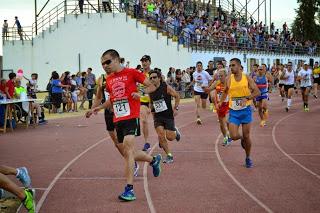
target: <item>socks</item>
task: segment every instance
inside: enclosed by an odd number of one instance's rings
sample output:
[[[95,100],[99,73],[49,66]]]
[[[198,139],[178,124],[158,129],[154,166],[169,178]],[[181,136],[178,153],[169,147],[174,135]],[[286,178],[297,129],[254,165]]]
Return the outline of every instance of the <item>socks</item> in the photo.
[[[129,184],[128,183],[126,187],[128,188],[126,189],[133,190],[133,185]]]
[[[287,108],[290,108],[292,103],[292,99],[287,99]]]

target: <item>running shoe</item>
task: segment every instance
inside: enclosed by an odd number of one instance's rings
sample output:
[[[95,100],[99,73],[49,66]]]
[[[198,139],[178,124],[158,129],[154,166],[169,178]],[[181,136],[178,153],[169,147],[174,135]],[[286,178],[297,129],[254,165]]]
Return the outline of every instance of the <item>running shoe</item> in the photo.
[[[287,107],[285,109],[287,113],[289,110],[289,108]]]
[[[313,95],[315,99],[318,99],[318,96],[317,95]]]
[[[252,168],[253,166],[253,162],[248,156],[245,160],[245,164],[246,168]]]
[[[209,110],[212,111],[213,111],[214,108],[213,103],[210,103]]]
[[[27,168],[23,167],[21,167],[17,169],[17,173],[16,178],[22,183],[24,187],[29,188],[31,187],[31,179],[28,173],[28,172]]]
[[[263,119],[260,123],[260,127],[262,127],[266,126],[266,121],[264,120]]]
[[[197,124],[200,125],[202,124],[202,122],[200,118],[199,117],[196,121]]]
[[[28,211],[28,213],[35,213],[36,208],[35,204],[35,200],[34,193],[31,189],[24,189],[25,197],[25,198],[22,202],[24,206]]]
[[[171,155],[167,155],[166,159],[162,162],[164,163],[168,163],[167,164],[173,163],[173,156]]]
[[[309,108],[307,107],[306,106],[304,110],[306,111],[304,112],[309,112]]]
[[[135,163],[134,170],[134,176],[137,177],[138,175],[139,165],[136,161]]]
[[[223,144],[223,146],[227,146],[228,144],[228,137],[224,137],[223,140],[222,146]]]
[[[231,137],[229,135],[228,137],[228,145],[231,145],[232,141]]]
[[[136,200],[136,197],[134,193],[133,189],[131,189],[127,186],[126,185],[125,190],[121,195],[120,194],[118,198],[121,200],[126,201],[132,201]]]
[[[176,137],[176,141],[180,141],[181,137],[181,134],[178,128],[176,127],[175,126]]]
[[[0,189],[0,198],[1,200],[4,196],[4,191],[1,187]]]
[[[149,143],[145,143],[142,151],[143,151],[147,152],[150,148],[150,144]]]
[[[159,154],[153,157],[153,163],[151,165],[153,168],[153,174],[156,178],[157,177],[161,174],[161,164],[162,158],[161,154]]]

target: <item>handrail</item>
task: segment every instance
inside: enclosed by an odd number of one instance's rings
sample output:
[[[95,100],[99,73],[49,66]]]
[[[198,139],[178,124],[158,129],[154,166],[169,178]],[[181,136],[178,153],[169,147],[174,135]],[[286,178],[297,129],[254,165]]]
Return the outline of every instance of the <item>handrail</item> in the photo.
[[[125,11],[128,15],[131,15],[140,20],[144,20],[149,26],[154,27],[166,34],[168,39],[171,38],[175,40],[180,44],[191,49],[193,51],[206,51],[210,50],[235,51],[251,51],[259,53],[272,53],[276,54],[280,53],[293,54],[315,54],[319,55],[319,50],[308,47],[300,47],[296,45],[276,44],[272,44],[268,41],[260,42],[254,42],[247,39],[243,39],[237,38],[234,40],[226,38],[212,38],[202,39],[201,36],[197,35],[193,32],[186,32],[178,26],[175,26],[170,23],[166,23],[154,14],[152,13],[145,13],[135,7],[132,0],[131,0]],[[22,37],[19,33],[16,28],[9,28],[9,35],[5,40],[30,40],[36,36],[35,32],[41,33],[48,27],[50,31],[53,24],[58,24],[59,19],[65,17],[66,14],[74,14],[76,15],[80,13],[78,6],[78,0],[65,0],[49,11],[44,15],[38,19],[37,27],[35,23],[30,27],[24,27]],[[90,13],[95,13],[102,12],[100,8],[102,8],[101,0],[91,0],[89,3],[84,5],[83,12]],[[116,4],[113,0],[111,6],[113,11],[122,12],[120,5],[116,6]],[[188,9],[193,10],[196,5],[190,1],[186,1],[190,4]]]

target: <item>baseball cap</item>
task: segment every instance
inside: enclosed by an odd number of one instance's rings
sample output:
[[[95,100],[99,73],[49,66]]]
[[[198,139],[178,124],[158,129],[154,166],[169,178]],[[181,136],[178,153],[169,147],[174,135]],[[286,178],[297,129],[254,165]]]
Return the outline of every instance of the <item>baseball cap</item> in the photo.
[[[151,63],[151,57],[148,55],[144,55],[140,60],[140,61],[149,60]]]

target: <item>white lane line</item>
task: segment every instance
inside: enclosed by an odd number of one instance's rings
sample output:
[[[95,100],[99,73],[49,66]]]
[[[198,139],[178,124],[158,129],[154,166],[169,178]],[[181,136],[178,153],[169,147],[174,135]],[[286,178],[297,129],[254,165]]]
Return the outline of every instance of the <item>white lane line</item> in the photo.
[[[231,173],[227,168],[222,160],[222,159],[219,152],[218,146],[220,139],[222,135],[221,133],[217,138],[215,144],[216,155],[221,166],[227,174],[236,184],[240,189],[244,192],[253,200],[268,213],[272,213],[273,211],[261,201],[256,197],[241,184]]]
[[[303,165],[297,161],[282,149],[281,147],[278,143],[276,139],[275,133],[276,129],[276,128],[281,122],[298,113],[298,112],[291,114],[286,116],[279,120],[277,122],[274,126],[272,130],[272,134],[273,142],[278,149],[280,151],[288,158],[297,165],[303,169],[307,172],[311,174],[317,178],[320,179],[320,175],[319,175],[316,173],[307,168]]]
[[[62,180],[126,180],[126,178],[124,177],[62,177],[58,179]],[[135,177],[135,179],[143,179],[143,177]]]
[[[148,184],[147,169],[149,163],[145,161],[143,171],[144,185],[144,189],[147,201],[150,211],[150,213],[156,213],[155,207],[154,207],[153,203],[149,190]],[[181,129],[193,123],[195,123],[195,121],[194,121],[187,123],[177,128]],[[158,145],[158,143],[156,143],[152,148],[149,153],[151,155],[152,153]],[[208,115],[210,116],[206,116],[202,119],[205,119],[212,116],[213,115]],[[181,143],[180,141],[179,143]]]
[[[36,212],[39,212],[42,206],[48,195],[56,183],[62,175],[67,169],[69,167],[75,162],[82,156],[92,149],[96,147],[98,145],[104,141],[105,141],[110,137],[105,137],[89,147],[74,158],[66,164],[64,168],[63,167],[51,182],[49,185],[49,186],[45,192],[44,192],[39,201],[36,208]]]
[[[300,154],[296,153],[291,153],[293,154],[289,154],[287,155],[296,156],[320,156],[320,153],[304,153]]]
[[[213,151],[207,150],[208,151],[204,150],[193,150],[195,151],[189,150],[174,150],[170,152],[175,153],[212,153],[216,152],[212,150]]]

